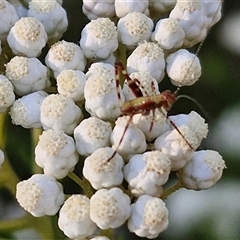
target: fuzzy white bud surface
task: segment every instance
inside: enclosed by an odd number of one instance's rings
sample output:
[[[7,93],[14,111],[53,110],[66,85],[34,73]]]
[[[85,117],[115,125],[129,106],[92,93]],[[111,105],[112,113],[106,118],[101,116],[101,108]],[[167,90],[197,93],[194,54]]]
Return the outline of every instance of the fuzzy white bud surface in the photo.
[[[63,192],[63,188],[62,184],[56,181],[53,177],[42,174],[36,174],[27,180],[22,181],[17,184],[16,191],[16,196],[17,200],[21,207],[31,214],[36,217],[40,217],[46,215],[55,215],[58,211],[60,207],[63,203],[65,197]]]
[[[167,67],[166,65],[166,70],[172,84],[176,86],[190,86],[194,84],[199,78],[201,75],[201,67],[200,62],[197,56],[184,49],[181,49],[169,55],[166,59]]]
[[[16,100],[13,104],[10,110],[9,114],[11,115],[12,123],[16,125],[20,125],[25,128],[38,128],[42,127],[42,125],[40,119],[40,107],[42,103],[42,102],[48,95],[46,92],[42,91],[38,91],[24,96]]]
[[[44,65],[36,58],[31,58],[15,56],[15,57],[10,60],[11,61],[6,64],[6,77],[11,81],[14,86],[14,90],[18,95],[22,96],[39,90],[43,90],[51,85],[49,78],[50,78],[50,73],[48,68]]]
[[[179,170],[178,175],[180,181],[183,185],[185,188],[189,189],[198,190],[207,189],[211,187],[216,184],[217,181],[221,178],[222,174],[224,168],[226,168],[225,162],[222,158],[222,157],[218,152],[211,150],[202,150],[194,153],[192,159],[189,161],[187,163],[183,168]]]
[[[163,79],[165,72],[164,74],[165,68],[165,63],[164,54],[162,49],[157,43],[149,42],[144,42],[139,45],[131,54],[128,58],[127,61],[127,70],[129,74],[140,71],[141,72],[149,72],[151,76],[159,82]]]
[[[111,65],[107,63],[93,63],[86,74],[87,79],[84,90],[84,95],[86,100],[85,105],[86,110],[93,116],[100,118],[104,120],[110,119],[114,119],[120,115],[120,107],[124,102],[124,97],[121,92],[121,88],[117,89],[115,78],[115,68]],[[120,100],[118,97],[118,90],[120,95]]]
[[[183,167],[186,163],[188,161],[191,159],[194,151],[198,146],[198,140],[196,135],[188,126],[184,125],[183,125],[178,128],[182,135],[175,129],[173,130],[167,131],[161,135],[155,140],[154,144],[154,148],[161,151],[170,158],[171,162],[171,171],[175,171]]]
[[[197,137],[199,142],[198,146],[200,146],[200,144],[204,137],[205,138],[206,138],[208,133],[208,125],[209,124],[205,123],[205,119],[200,116],[197,112],[193,111],[192,111],[188,114],[180,114],[173,116],[173,115],[168,118],[173,121],[176,126],[179,127],[183,125],[187,125],[192,131],[194,131]],[[172,125],[171,128],[173,129]]]
[[[92,240],[111,240],[107,237],[103,236],[98,236],[96,237],[90,239]]]
[[[86,60],[80,47],[76,44],[62,40],[52,45],[47,54],[45,58],[46,65],[51,69],[53,70],[55,79],[58,76],[61,71],[68,69],[78,70],[82,71],[85,69],[86,61]]]
[[[53,176],[57,179],[61,179],[65,177],[69,172],[73,171],[74,168],[78,161],[78,155],[76,151],[76,147],[73,138],[67,135],[62,131],[49,129],[49,130],[43,132],[41,136],[39,137],[39,141],[35,149],[35,160],[38,166],[42,167],[45,174]]]
[[[63,205],[59,212],[58,226],[64,233],[68,238],[75,239],[87,239],[85,238],[91,235],[94,234],[97,229],[97,225],[90,219],[90,202],[89,198],[83,195],[77,194],[78,195],[73,195],[66,200]]]
[[[97,224],[99,228],[104,229],[112,228],[116,228],[120,226],[129,218],[131,211],[130,203],[130,199],[128,195],[124,194],[122,190],[119,188],[114,187],[116,188],[106,189],[101,189],[99,190],[91,197],[90,202],[90,218]]]
[[[145,194],[153,196],[160,196],[163,190],[162,187],[167,181],[171,170],[171,162],[169,158],[160,151],[150,151],[143,154],[138,154],[131,157],[129,161],[124,168],[124,177],[128,183],[132,194],[136,197],[140,196]]]
[[[67,97],[71,97],[74,101],[78,102],[79,101],[83,101],[84,99],[84,89],[86,81],[86,76],[82,71],[69,69],[68,70],[64,70],[60,72],[60,73],[57,77],[57,88],[59,93]]]
[[[168,50],[169,50],[181,47],[183,43],[185,35],[185,33],[182,28],[182,27],[176,19],[170,18],[166,18],[158,21],[154,31],[152,34],[151,39],[154,41],[158,42],[158,43],[163,49]]]
[[[117,17],[121,18],[125,16],[129,13],[134,12],[140,12],[146,15],[149,15],[149,11],[148,7],[149,3],[148,0],[140,0],[142,1],[136,0],[115,0],[115,9]]]
[[[117,150],[118,153],[125,159],[129,159],[132,155],[146,151],[147,147],[145,136],[141,130],[135,126],[132,122],[129,123],[129,119],[131,117],[127,116],[122,116],[117,119],[115,123],[115,127],[114,128],[110,138],[112,144],[112,148]],[[126,130],[124,137],[119,147],[119,143],[125,130],[126,129]],[[129,124],[127,129],[126,128],[128,122]]]
[[[46,32],[48,36],[48,41],[52,41],[55,42],[61,38],[63,34],[67,29],[68,23],[66,12],[62,6],[55,0],[42,1],[36,0],[32,0],[29,4],[28,16],[33,17],[39,20],[44,26]]]
[[[42,23],[37,20],[36,18],[29,17],[25,17],[18,20],[15,24],[11,29],[7,38],[7,41],[14,54],[17,55],[29,57],[38,57],[41,53],[43,48],[46,44],[47,40],[47,35],[44,27]]]
[[[0,3],[0,20],[1,18],[0,25],[0,40],[3,42],[5,42],[9,33],[10,30],[13,26],[19,19],[17,12],[13,6],[7,1],[3,0],[1,0]]]
[[[58,94],[51,94],[43,100],[41,107],[41,110],[40,119],[43,126],[44,130],[51,128],[55,130],[62,130],[67,134],[72,134],[75,128],[79,123],[82,120],[83,116],[81,109],[78,107],[70,97],[66,97],[62,95]]]
[[[13,103],[15,99],[15,95],[13,91],[14,89],[13,85],[12,84],[5,76],[0,74],[0,100],[1,98],[0,105],[0,113],[2,113],[6,111]]]
[[[98,118],[94,117],[89,117],[91,118],[84,119],[74,130],[74,138],[76,143],[76,147],[79,154],[84,156],[88,156],[94,152],[96,150],[102,147],[105,147],[110,146],[110,135],[112,131],[112,129],[110,123],[104,121]]]
[[[112,148],[108,147],[104,148],[100,148],[95,151],[95,152],[85,159],[84,163],[83,172],[84,177],[90,182],[94,189],[109,188],[120,185],[122,183],[123,179],[123,174],[122,169],[124,165],[124,161],[120,155],[116,153],[111,159],[112,154],[113,155],[114,151]]]
[[[156,238],[159,234],[167,228],[169,222],[168,217],[168,210],[165,205],[165,204],[160,198],[154,197],[147,195],[143,195],[138,198],[136,202],[131,205],[131,214],[128,220],[128,228],[130,232],[134,232],[137,236],[142,237],[146,237],[150,239]]]
[[[139,43],[144,43],[142,42],[147,41],[150,39],[153,27],[153,23],[152,19],[148,17],[144,14],[139,12],[130,12],[132,13],[128,13],[125,17],[119,19],[117,26],[118,31],[119,35],[119,39],[126,47],[130,49],[134,49]]]
[[[85,15],[87,16],[89,20],[95,19],[103,17],[108,18],[112,18],[115,14],[115,9],[114,4],[115,0],[101,1],[103,0],[83,0],[82,10]]]
[[[113,52],[118,48],[118,41],[117,30],[115,24],[108,18],[99,18],[95,20],[93,20],[85,26],[81,33],[80,45],[83,51],[85,57],[89,59],[108,59]]]

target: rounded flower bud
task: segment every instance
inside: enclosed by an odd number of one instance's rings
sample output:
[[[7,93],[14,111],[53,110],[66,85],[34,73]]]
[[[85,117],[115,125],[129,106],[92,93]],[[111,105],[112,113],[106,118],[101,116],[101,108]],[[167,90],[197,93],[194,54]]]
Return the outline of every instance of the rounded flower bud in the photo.
[[[150,151],[152,152],[147,152],[143,154],[138,154],[131,157],[129,161],[124,168],[124,176],[128,184],[132,194],[137,197],[141,195],[147,194],[153,196],[160,196],[163,190],[162,187],[167,181],[171,170],[171,162],[169,158],[160,151]]]
[[[109,190],[107,189],[101,189],[96,192],[91,198],[90,201],[90,218],[97,224],[99,228],[104,229],[112,228],[116,228],[122,225],[127,220],[130,215],[131,211],[130,204],[130,199],[126,193],[125,195],[121,189],[115,187]]]
[[[184,125],[182,125],[178,129],[171,130],[164,133],[157,138],[154,143],[154,148],[158,150],[159,150],[170,158],[171,162],[171,171],[175,171],[183,167],[186,163],[188,161],[191,159],[194,151],[198,146],[198,140],[196,135],[188,126]],[[179,132],[181,132],[181,136]]]
[[[43,126],[44,130],[51,128],[55,130],[62,130],[67,134],[72,134],[75,127],[76,127],[83,117],[81,109],[77,106],[71,98],[62,96],[63,95],[57,94],[51,94],[43,100],[40,111],[41,109],[40,119]]]
[[[0,25],[0,40],[3,42],[5,42],[9,33],[10,30],[13,26],[19,19],[18,15],[15,9],[9,2],[5,0],[1,0],[0,3],[0,20],[1,18]]]
[[[83,173],[84,177],[90,182],[94,189],[109,188],[120,185],[122,183],[123,179],[123,174],[122,169],[124,165],[124,161],[120,155],[116,153],[111,159],[111,157],[114,153],[113,149],[109,147],[105,147],[107,148],[100,148],[96,150],[93,154],[86,158],[84,162]]]
[[[43,132],[39,139],[39,141],[35,149],[35,160],[38,166],[43,168],[45,174],[50,175],[58,179],[64,178],[67,174],[73,170],[78,161],[78,156],[73,138],[67,135],[62,131],[49,129],[49,130]]]
[[[37,57],[40,55],[43,48],[46,44],[47,40],[47,35],[43,25],[35,18],[29,17],[25,17],[18,20],[15,24],[11,29],[7,38],[7,41],[14,54],[22,56],[31,57]]]
[[[52,45],[48,52],[46,56],[45,61],[48,67],[53,70],[54,74],[55,79],[56,78],[62,70],[70,69],[83,71],[85,69],[86,61],[86,60],[80,47],[76,44],[62,40]]]
[[[146,14],[144,15],[149,15],[149,11],[148,6],[149,5],[148,0],[140,0],[142,1],[136,0],[115,0],[115,9],[117,17],[121,18],[122,17],[126,16],[128,13],[135,12],[140,12]]]
[[[198,80],[201,75],[201,66],[198,57],[184,49],[181,49],[169,55],[166,59],[167,66],[166,67],[167,73],[169,77],[172,84],[176,86],[188,86],[192,85]]]
[[[27,9],[28,4],[25,5],[24,3],[24,6],[22,0],[8,0],[8,1],[15,9],[19,18],[26,17],[27,17],[28,7]]]
[[[86,58],[91,59],[108,59],[110,56],[118,47],[117,30],[115,24],[108,18],[99,18],[95,20],[93,20],[84,27],[81,34],[80,45]]]
[[[84,99],[84,89],[86,81],[86,75],[81,71],[69,69],[68,70],[64,70],[60,72],[60,73],[57,77],[57,86],[58,92],[64,96],[69,97],[70,97],[75,101],[83,101]]]
[[[132,211],[130,217],[128,221],[128,228],[130,232],[134,232],[137,236],[142,237],[146,237],[150,239],[156,238],[157,236],[167,228],[169,222],[168,217],[168,210],[165,205],[165,204],[161,199],[147,195],[143,195],[139,197],[135,203],[131,205],[131,209]]]
[[[111,135],[110,139],[112,144],[112,148],[117,150],[118,153],[125,159],[129,159],[132,155],[146,151],[147,146],[145,137],[142,131],[135,126],[131,121],[129,123],[130,117],[128,116],[124,116],[118,118],[115,123],[116,124]],[[124,133],[124,136],[120,145],[119,144]]]
[[[4,153],[0,148],[0,170],[1,168],[2,163],[3,164],[5,157],[4,158]]]
[[[63,204],[65,196],[64,196],[62,184],[56,181],[53,177],[42,174],[36,174],[27,180],[22,181],[17,184],[16,193],[16,197],[21,207],[31,214],[36,217],[40,217],[46,215],[55,215],[58,211],[61,205]]]
[[[13,103],[15,99],[15,95],[13,91],[13,86],[9,80],[3,75],[0,74],[0,100],[1,98],[0,105],[0,113],[2,113],[6,111]]]
[[[89,20],[95,19],[103,17],[107,18],[111,18],[115,15],[115,11],[114,4],[115,0],[110,0],[106,1],[98,0],[91,1],[87,0],[83,0],[82,10],[84,14],[88,17]]]
[[[132,13],[128,13],[125,17],[120,18],[117,25],[119,36],[120,41],[128,48],[130,49],[134,49],[138,44],[148,40],[150,39],[153,27],[153,21],[144,14],[139,12],[130,12]]]
[[[33,58],[21,57],[15,56],[15,57],[11,59],[11,61],[6,64],[6,74],[7,78],[11,81],[14,86],[14,90],[18,95],[22,96],[39,90],[43,90],[51,85],[49,78],[50,76],[49,69],[40,62],[37,58]]]
[[[183,168],[179,170],[178,176],[180,181],[184,187],[189,189],[198,190],[207,189],[211,187],[221,178],[223,170],[226,166],[224,160],[223,160],[221,155],[217,152],[212,150],[202,150],[194,153],[192,159],[189,161],[187,163]]]
[[[115,69],[112,65],[105,63],[93,63],[86,74],[87,78],[86,84],[84,90],[84,95],[86,100],[85,105],[86,110],[92,115],[90,116],[95,116],[104,120],[110,119],[114,119],[120,115],[120,107],[124,101],[124,97],[121,91],[121,88],[117,86],[115,79]],[[119,93],[120,99],[118,96]]]
[[[163,79],[164,75],[165,67],[165,63],[164,54],[162,48],[156,43],[150,42],[146,42],[141,44],[132,52],[132,54],[128,57],[127,62],[127,70],[129,74],[131,73],[140,71],[141,72],[149,72],[151,76],[159,82]]]
[[[12,118],[12,123],[16,125],[20,125],[25,128],[38,128],[42,127],[42,125],[40,119],[40,107],[42,103],[42,101],[49,95],[45,92],[41,91],[37,91],[37,92],[32,93],[22,97],[22,98],[17,99],[13,104],[10,110],[11,120]]]
[[[110,240],[110,239],[104,236],[98,236],[96,237],[90,239],[92,240]]]
[[[89,117],[91,118],[84,119],[74,130],[74,137],[76,144],[77,150],[79,154],[84,156],[88,156],[93,153],[93,152],[99,148],[103,147],[110,146],[110,135],[112,131],[112,129],[110,123],[102,121],[101,119],[94,117]]]
[[[42,1],[36,0],[32,0],[29,4],[28,16],[33,17],[39,20],[44,26],[46,32],[48,36],[48,41],[54,42],[60,39],[65,31],[67,30],[68,22],[66,12],[59,3],[55,0]]]
[[[176,19],[168,18],[158,20],[155,30],[152,35],[151,39],[157,41],[160,46],[165,50],[169,50],[181,47],[183,43],[185,35],[185,33],[182,28],[182,27]]]
[[[84,239],[89,236],[93,234],[94,234],[97,229],[97,225],[90,219],[90,200],[86,196],[78,194],[79,195],[73,195],[66,200],[63,205],[59,212],[58,226],[64,233],[68,238],[75,239]]]

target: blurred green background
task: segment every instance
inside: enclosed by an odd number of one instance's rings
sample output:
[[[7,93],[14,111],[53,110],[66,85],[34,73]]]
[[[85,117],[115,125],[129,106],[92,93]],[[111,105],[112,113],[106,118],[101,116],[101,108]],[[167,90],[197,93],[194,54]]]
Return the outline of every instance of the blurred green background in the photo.
[[[182,88],[181,92],[195,98],[207,112],[207,116],[192,102],[183,99],[175,104],[170,114],[196,111],[206,118],[209,125],[209,138],[203,142],[201,149],[216,149],[223,157],[227,166],[220,181],[211,189],[197,192],[193,191],[181,190],[170,196],[166,203],[170,213],[170,227],[157,238],[162,240],[175,239],[185,239],[232,240],[240,238],[240,1],[224,1],[222,21],[212,28],[204,43],[199,55],[202,66],[202,76],[198,82],[190,87]],[[13,126],[9,120],[5,127],[7,142],[7,153],[12,165],[20,179],[28,179],[32,174],[33,147],[31,143],[31,131],[17,126]],[[81,11],[81,1],[75,0],[64,0],[64,7],[68,13],[69,27],[63,38],[67,41],[78,43],[81,30],[88,21]],[[4,189],[0,189],[0,220],[13,218],[23,213],[9,192]],[[16,232],[3,230],[0,223],[0,239],[39,239],[38,235],[30,229]],[[142,239],[128,232],[124,226],[115,232],[115,239],[127,239],[131,240]],[[223,27],[229,18],[234,15],[235,11],[239,22],[238,27],[229,32],[224,31]],[[239,45],[227,47],[227,39],[233,37],[239,40]],[[67,188],[73,182],[63,181],[66,191],[72,194],[75,189]],[[59,231],[52,239],[66,239]],[[166,81],[160,85],[161,89],[172,88]],[[56,226],[56,218],[51,218],[48,223]],[[195,53],[196,48],[190,50]],[[227,23],[229,27],[231,27],[231,23]]]

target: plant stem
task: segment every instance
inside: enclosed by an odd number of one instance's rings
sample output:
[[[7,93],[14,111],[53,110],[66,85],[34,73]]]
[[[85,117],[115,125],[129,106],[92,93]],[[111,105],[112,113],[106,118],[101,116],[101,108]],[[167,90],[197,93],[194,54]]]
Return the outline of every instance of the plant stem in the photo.
[[[176,191],[182,188],[183,188],[183,186],[181,182],[178,182],[172,186],[168,189],[163,192],[160,197],[164,200],[165,198],[166,200],[168,196],[169,196]]]

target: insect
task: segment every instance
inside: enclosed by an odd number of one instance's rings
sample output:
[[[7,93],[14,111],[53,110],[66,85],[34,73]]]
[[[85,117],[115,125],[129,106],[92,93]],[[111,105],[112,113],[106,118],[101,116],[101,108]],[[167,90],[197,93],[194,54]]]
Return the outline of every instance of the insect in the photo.
[[[127,130],[134,115],[137,114],[147,115],[151,112],[154,118],[155,114],[155,110],[158,109],[164,114],[172,126],[174,127],[184,140],[191,150],[195,150],[188,141],[171,119],[169,119],[166,113],[170,110],[174,103],[181,97],[184,95],[177,96],[177,95],[181,87],[179,85],[175,92],[171,92],[170,90],[166,90],[159,94],[148,96],[143,96],[144,89],[139,80],[134,78],[130,78],[130,77],[121,63],[116,63],[115,67],[116,71],[116,76],[121,72],[124,76],[129,87],[136,98],[125,102],[121,108],[121,114],[130,116],[127,122],[121,137],[115,150],[111,157],[107,160],[109,160],[114,157],[118,150],[123,140]],[[215,14],[212,21],[209,26],[211,26],[206,30],[206,35],[200,43],[195,55],[196,57],[199,52],[208,33],[215,20]],[[154,122],[153,119],[150,125],[149,132],[151,132],[153,127]],[[215,13],[216,15],[221,6],[221,1]],[[119,86],[119,79],[116,77],[117,86]],[[190,65],[191,66],[195,59],[193,59]],[[189,74],[187,70],[186,75]],[[118,92],[118,96],[120,95]]]

